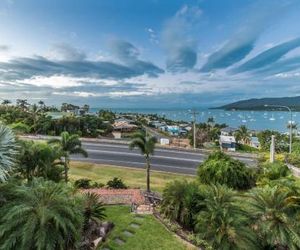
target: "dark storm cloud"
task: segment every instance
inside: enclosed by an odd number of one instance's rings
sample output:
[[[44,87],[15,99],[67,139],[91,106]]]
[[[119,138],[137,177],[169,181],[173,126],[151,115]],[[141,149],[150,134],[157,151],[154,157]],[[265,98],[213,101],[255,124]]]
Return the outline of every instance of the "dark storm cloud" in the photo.
[[[1,73],[0,80],[17,80],[29,78],[36,76],[41,76],[64,75],[76,77],[93,77],[107,79],[122,79],[129,78],[145,74],[154,77],[163,72],[160,68],[149,62],[138,60],[136,60],[126,65],[107,61],[69,60],[51,60],[40,56],[36,56],[31,58],[19,58],[13,59],[7,62],[0,62],[0,67]]]

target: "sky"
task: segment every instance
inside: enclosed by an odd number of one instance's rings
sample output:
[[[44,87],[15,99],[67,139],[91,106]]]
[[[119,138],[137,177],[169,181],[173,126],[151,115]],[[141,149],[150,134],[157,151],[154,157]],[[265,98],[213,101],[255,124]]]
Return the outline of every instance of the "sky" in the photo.
[[[80,105],[87,103],[92,107],[119,108],[176,108],[213,107],[240,100],[251,98],[295,96],[300,95],[300,28],[299,24],[300,0],[196,0],[192,1],[170,0],[0,0],[0,99],[26,99],[33,104],[42,99],[47,104],[58,105],[64,101]]]

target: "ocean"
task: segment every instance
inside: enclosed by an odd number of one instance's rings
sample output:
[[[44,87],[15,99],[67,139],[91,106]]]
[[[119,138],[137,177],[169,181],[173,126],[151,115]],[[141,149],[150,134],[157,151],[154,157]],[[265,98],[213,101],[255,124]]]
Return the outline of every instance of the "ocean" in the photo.
[[[216,123],[225,123],[229,126],[236,128],[243,125],[252,130],[258,130],[258,131],[267,129],[274,130],[281,132],[288,132],[287,125],[290,121],[290,113],[283,111],[230,111],[211,109],[195,109],[198,113],[196,118],[197,122],[206,122],[209,117],[213,117]],[[115,108],[110,110],[114,112],[133,113],[153,114],[157,114],[161,116],[165,115],[165,117],[173,120],[192,121],[192,116],[189,109],[135,109]],[[293,112],[293,123],[300,124],[300,113],[296,112]],[[96,108],[92,108],[90,112],[95,112],[100,110]]]

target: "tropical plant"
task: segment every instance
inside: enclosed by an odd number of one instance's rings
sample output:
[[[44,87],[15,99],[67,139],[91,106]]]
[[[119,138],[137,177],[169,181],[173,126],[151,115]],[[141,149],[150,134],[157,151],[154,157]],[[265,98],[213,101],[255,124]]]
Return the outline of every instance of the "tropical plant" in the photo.
[[[55,183],[50,181],[46,181],[35,179],[28,187],[27,185],[15,186],[13,189],[15,196],[13,200],[0,208],[0,249],[10,250],[17,249],[28,250],[35,249],[42,250],[47,249],[52,250],[61,249],[74,249],[80,239],[81,230],[83,223],[83,212],[81,200],[73,195],[73,190],[64,185]]]
[[[29,183],[34,177],[43,177],[48,180],[59,182],[62,178],[63,166],[63,162],[60,160],[62,153],[58,146],[51,147],[45,143],[29,141],[20,141],[21,148],[20,153],[18,159],[19,164],[17,169],[24,179],[25,177]]]
[[[7,99],[4,99],[1,104],[2,105],[7,105],[11,103],[11,101]]]
[[[166,187],[163,192],[163,199],[161,205],[161,211],[164,216],[173,221],[177,222],[184,227],[188,229],[194,229],[194,218],[197,213],[201,210],[201,206],[199,206],[199,202],[204,199],[201,194],[201,189],[198,184],[194,182],[190,183],[186,181],[173,181],[175,182],[168,183]]]
[[[251,190],[249,194],[246,197],[248,212],[252,216],[255,230],[257,232],[263,243],[270,247],[277,249],[300,249],[300,237],[297,224],[297,220],[295,220],[295,207],[299,208],[297,202],[298,198],[291,196],[290,192],[277,186],[272,187],[266,186],[263,188],[258,188]]]
[[[250,132],[249,131],[245,125],[243,125],[238,128],[238,129],[234,134],[235,137],[237,142],[245,144],[250,144],[251,140]]]
[[[146,134],[142,132],[138,132],[140,133],[135,133],[132,138],[132,140],[129,145],[129,147],[131,150],[135,148],[138,148],[141,152],[141,154],[145,157],[146,163],[147,187],[147,192],[150,192],[150,155],[153,155],[154,153],[155,145],[157,141],[158,140],[154,137],[152,137],[146,136]]]
[[[196,218],[196,232],[200,238],[206,241],[215,249],[233,250],[234,249],[259,249],[255,233],[250,229],[248,217],[245,214],[238,201],[236,192],[224,186],[218,185],[207,186],[204,200],[200,204],[204,207],[198,214]]]
[[[88,154],[82,147],[81,142],[78,135],[71,135],[67,132],[62,132],[61,134],[61,138],[59,139],[51,139],[47,142],[50,144],[55,144],[59,145],[62,153],[62,157],[64,158],[64,168],[65,182],[68,182],[68,174],[70,159],[70,155],[73,154],[80,154],[87,158]]]
[[[90,224],[94,222],[94,223],[99,224],[101,220],[105,218],[106,217],[105,212],[105,208],[100,200],[100,195],[90,192],[88,192],[84,194],[84,231],[88,230],[90,228]]]
[[[122,180],[122,179],[115,177],[113,179],[108,181],[107,183],[107,187],[109,188],[118,189],[126,189],[127,187],[123,181]]]
[[[204,184],[218,184],[225,185],[231,188],[240,190],[247,189],[251,188],[255,183],[255,174],[252,169],[247,168],[245,164],[238,160],[234,159],[220,151],[217,151],[209,155],[208,159],[206,160],[198,167],[197,174],[199,181]]]
[[[259,180],[262,181],[265,179],[270,180],[276,180],[281,178],[286,177],[291,174],[291,172],[287,166],[284,163],[280,162],[275,162],[273,163],[266,163],[261,166],[262,170],[260,171],[262,172],[259,177]]]
[[[9,128],[2,124],[0,124],[0,182],[6,180],[6,177],[7,179],[9,173],[15,165],[16,163],[16,157],[18,153],[18,147],[16,143],[15,137],[13,133]]]

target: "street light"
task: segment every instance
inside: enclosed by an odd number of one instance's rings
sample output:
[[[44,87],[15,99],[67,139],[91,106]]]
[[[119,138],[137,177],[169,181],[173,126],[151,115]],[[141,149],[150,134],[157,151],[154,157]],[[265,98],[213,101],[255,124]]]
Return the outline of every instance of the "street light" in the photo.
[[[287,109],[290,113],[290,133],[289,148],[289,153],[293,152],[292,151],[292,124],[293,126],[292,122],[293,124],[292,117],[292,111],[290,107],[282,105],[264,105],[264,107],[268,107],[283,108]]]

